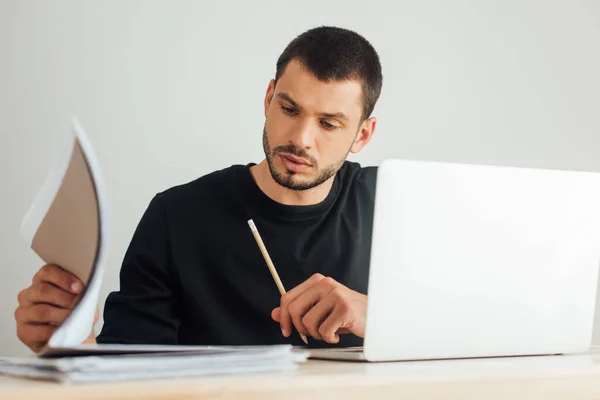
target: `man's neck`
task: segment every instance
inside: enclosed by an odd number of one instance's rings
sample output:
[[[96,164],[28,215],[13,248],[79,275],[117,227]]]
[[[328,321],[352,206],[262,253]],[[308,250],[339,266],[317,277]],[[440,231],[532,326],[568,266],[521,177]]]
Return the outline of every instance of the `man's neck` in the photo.
[[[317,204],[325,200],[330,191],[334,181],[335,175],[325,182],[318,186],[310,189],[299,191],[286,188],[277,183],[272,176],[267,161],[263,160],[262,162],[250,168],[251,175],[259,188],[264,193],[273,200],[286,205],[312,205]]]

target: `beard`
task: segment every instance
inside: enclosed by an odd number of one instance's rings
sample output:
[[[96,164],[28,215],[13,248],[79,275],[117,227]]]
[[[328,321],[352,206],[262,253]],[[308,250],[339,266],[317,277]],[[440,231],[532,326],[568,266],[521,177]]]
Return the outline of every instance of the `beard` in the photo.
[[[271,149],[266,130],[266,128],[263,128],[263,148],[270,172],[274,180],[280,185],[288,189],[298,191],[308,190],[320,185],[333,177],[343,164],[346,158],[345,157],[337,162],[322,168],[319,168],[317,160],[310,156],[304,149],[300,149],[292,144],[281,146]],[[274,163],[273,159],[279,153],[287,153],[306,160],[310,163],[312,167],[316,172],[313,179],[306,181],[299,180],[296,172],[286,169],[283,171],[278,170]]]

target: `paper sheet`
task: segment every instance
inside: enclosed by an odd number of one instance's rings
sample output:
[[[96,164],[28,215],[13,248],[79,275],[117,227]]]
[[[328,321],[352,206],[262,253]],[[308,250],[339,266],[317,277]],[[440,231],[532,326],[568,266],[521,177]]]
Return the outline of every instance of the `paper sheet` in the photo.
[[[85,286],[74,308],[65,320],[58,328],[46,346],[38,355],[43,355],[53,347],[67,347],[77,345],[87,338],[91,331],[99,294],[107,251],[108,219],[107,198],[98,162],[88,138],[75,117],[73,117],[70,130],[66,136],[59,156],[31,207],[24,218],[21,227],[21,235],[46,264],[55,264],[71,272],[82,280]]]
[[[91,356],[110,355],[126,355],[147,354],[170,353],[190,353],[194,354],[201,353],[207,354],[218,353],[223,353],[235,351],[262,351],[283,346],[287,348],[287,345],[249,346],[204,346],[182,345],[146,345],[124,344],[82,344],[68,347],[54,347],[48,350],[44,355],[47,358]],[[304,348],[295,348],[293,349],[301,352]]]

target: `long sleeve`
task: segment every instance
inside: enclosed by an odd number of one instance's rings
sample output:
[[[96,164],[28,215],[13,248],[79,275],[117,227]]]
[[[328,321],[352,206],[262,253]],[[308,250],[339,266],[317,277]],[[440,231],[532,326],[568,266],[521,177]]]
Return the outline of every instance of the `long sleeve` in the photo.
[[[104,309],[104,324],[101,332],[97,339],[97,343],[150,344],[176,344],[180,325],[174,279],[171,262],[169,229],[165,206],[160,195],[153,198],[138,225],[124,257],[120,273],[120,291],[112,292],[107,298]]]

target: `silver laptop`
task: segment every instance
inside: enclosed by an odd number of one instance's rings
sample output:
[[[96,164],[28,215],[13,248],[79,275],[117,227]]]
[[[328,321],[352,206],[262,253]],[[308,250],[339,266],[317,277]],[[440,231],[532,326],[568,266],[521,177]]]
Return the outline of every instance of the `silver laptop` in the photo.
[[[375,361],[411,360],[576,353],[587,351],[591,344],[600,262],[600,173],[516,168],[397,160],[386,160],[380,165],[377,182],[371,256],[366,329],[364,348],[311,350],[311,358]]]

